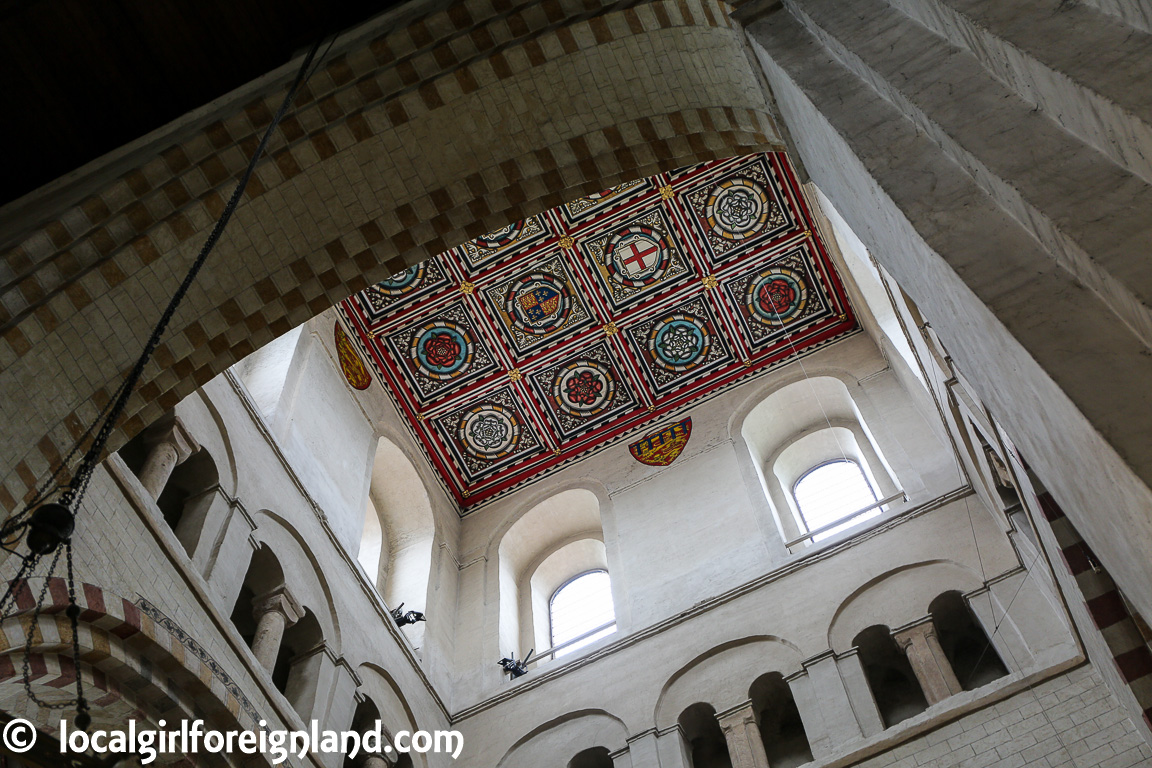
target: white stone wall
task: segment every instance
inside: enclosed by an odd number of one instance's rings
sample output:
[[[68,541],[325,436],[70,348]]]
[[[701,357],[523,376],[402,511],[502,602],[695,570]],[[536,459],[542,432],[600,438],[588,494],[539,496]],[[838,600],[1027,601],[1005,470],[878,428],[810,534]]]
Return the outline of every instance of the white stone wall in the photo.
[[[392,728],[455,726],[465,734],[469,762],[482,767],[538,758],[564,765],[575,736],[552,727],[576,719],[585,739],[607,739],[616,750],[651,732],[651,754],[677,754],[676,717],[695,700],[707,701],[720,713],[745,705],[753,679],[768,671],[788,676],[818,760],[827,763],[866,753],[958,716],[988,695],[1000,697],[1077,662],[1081,656],[1049,580],[1026,570],[1037,565],[1018,557],[1007,520],[965,485],[931,400],[903,354],[886,360],[876,345],[894,349],[892,316],[886,329],[866,315],[867,330],[693,408],[693,433],[685,452],[668,468],[641,466],[619,444],[460,519],[378,384],[357,393],[343,380],[331,345],[332,316],[306,323],[286,358],[283,383],[262,381],[258,404],[234,373],[219,377],[175,409],[183,427],[215,461],[220,479],[202,534],[182,541],[164,523],[154,501],[117,456],[96,477],[82,525],[77,569],[81,579],[132,600],[145,597],[172,618],[217,661],[257,710],[289,723],[315,716],[331,727],[348,727],[358,692],[373,697]],[[878,622],[894,629],[925,618],[932,598],[951,589],[966,594],[1011,674],[988,692],[956,696],[885,732],[851,645],[856,633]],[[784,509],[771,504],[760,462],[797,438],[830,427],[829,413],[852,428],[889,483],[909,494],[881,517],[812,546],[785,547]],[[426,492],[435,536],[424,604],[428,624],[396,631],[370,574],[357,561],[377,443],[383,436],[412,464]],[[613,579],[619,631],[563,660],[536,663],[528,676],[510,683],[495,662],[539,635],[546,596],[528,595],[531,572],[553,549],[583,538],[595,541]],[[273,549],[294,598],[317,617],[327,650],[310,711],[301,714],[274,687],[229,620],[252,552],[261,544]],[[578,487],[595,507],[563,533],[563,509],[517,533],[515,548],[503,547],[515,523],[556,494]],[[747,420],[758,404],[786,388],[792,401],[777,420]],[[633,768],[658,765],[633,754]]]
[[[921,766],[979,768],[986,766],[1038,766],[1082,768],[1126,768],[1152,764],[1152,751],[1097,673],[1091,667],[1085,666],[1047,681],[987,708],[965,716],[925,735],[856,764],[862,768],[917,768]]]
[[[500,690],[504,678],[493,662],[514,650],[519,658],[530,649],[501,647],[498,620],[501,611],[499,545],[509,527],[538,503],[568,488],[589,488],[599,499],[609,570],[613,577],[621,631],[637,631],[784,565],[802,553],[804,546],[790,553],[770,507],[760,475],[740,428],[744,418],[768,393],[788,384],[796,384],[803,394],[806,379],[831,375],[846,385],[872,434],[876,449],[892,464],[896,478],[909,493],[910,501],[893,509],[906,508],[942,495],[961,485],[954,458],[917,407],[906,407],[912,400],[867,336],[859,335],[783,368],[744,385],[691,410],[693,433],[685,450],[670,467],[648,467],[633,460],[624,444],[609,448],[513,494],[470,513],[462,520],[461,562],[470,564],[461,571],[453,705],[465,706]],[[827,428],[820,415],[815,423],[796,424],[799,431]]]

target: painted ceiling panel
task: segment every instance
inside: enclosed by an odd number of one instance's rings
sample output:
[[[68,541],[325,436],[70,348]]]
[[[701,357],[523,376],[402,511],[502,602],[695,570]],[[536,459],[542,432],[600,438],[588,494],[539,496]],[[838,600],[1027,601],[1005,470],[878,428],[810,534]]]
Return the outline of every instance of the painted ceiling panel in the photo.
[[[462,513],[608,446],[667,421],[687,408],[790,359],[859,330],[843,288],[817,235],[785,154],[773,153],[710,163],[624,184],[510,225],[426,261],[341,303],[339,312]]]

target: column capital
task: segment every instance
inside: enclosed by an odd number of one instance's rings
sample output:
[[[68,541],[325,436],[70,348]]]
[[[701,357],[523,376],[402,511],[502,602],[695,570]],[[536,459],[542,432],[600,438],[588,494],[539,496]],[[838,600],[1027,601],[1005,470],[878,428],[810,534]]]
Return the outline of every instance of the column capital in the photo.
[[[907,658],[930,706],[952,695],[963,691],[949,661],[940,645],[932,618],[928,617],[901,628],[892,635],[900,648]]]
[[[931,616],[903,626],[892,632],[892,637],[901,649],[906,650],[918,637],[926,640],[930,637],[936,637],[936,628]]]
[[[733,768],[769,768],[767,758],[752,702],[749,700],[716,716],[724,734]]]
[[[167,420],[148,429],[144,437],[144,443],[149,446],[166,445],[171,446],[176,452],[176,464],[182,463],[193,454],[200,450],[200,445],[188,431],[180,418],[173,416],[171,420]]]
[[[261,615],[273,612],[279,613],[285,617],[287,627],[293,625],[303,617],[304,609],[290,592],[286,586],[281,586],[252,600],[253,612],[258,622]]]
[[[756,720],[752,702],[753,701],[749,700],[743,703],[717,714],[716,717],[722,728],[729,728],[735,725],[743,725],[750,722],[755,723]]]

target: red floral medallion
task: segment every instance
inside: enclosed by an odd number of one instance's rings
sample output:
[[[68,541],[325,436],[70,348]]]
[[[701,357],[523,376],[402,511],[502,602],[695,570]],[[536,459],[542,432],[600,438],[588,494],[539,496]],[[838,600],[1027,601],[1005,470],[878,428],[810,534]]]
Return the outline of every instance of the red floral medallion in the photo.
[[[451,334],[445,333],[436,333],[427,339],[424,346],[424,356],[430,364],[442,368],[448,368],[454,365],[459,358],[462,352],[461,346]]]
[[[567,380],[566,387],[566,396],[569,401],[575,404],[581,404],[590,406],[596,403],[604,386],[602,381],[591,371],[585,370]]]
[[[796,288],[786,280],[778,278],[770,281],[761,287],[759,299],[762,307],[778,314],[784,314],[791,310],[797,298]]]

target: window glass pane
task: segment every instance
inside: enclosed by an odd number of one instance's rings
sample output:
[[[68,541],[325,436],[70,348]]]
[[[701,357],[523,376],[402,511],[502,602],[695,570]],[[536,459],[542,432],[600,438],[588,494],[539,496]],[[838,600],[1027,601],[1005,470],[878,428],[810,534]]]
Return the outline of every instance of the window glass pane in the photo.
[[[552,646],[556,646],[614,620],[614,607],[608,574],[604,571],[596,571],[579,576],[560,588],[554,595],[551,602]],[[616,631],[614,625],[554,654],[559,657],[574,651]]]
[[[860,467],[853,461],[835,461],[813,469],[799,480],[794,489],[794,496],[808,530],[814,530],[844,518],[854,512],[875,502],[877,497]],[[881,514],[881,508],[876,508],[848,520],[842,525],[835,527],[813,537],[813,541],[824,539],[863,521]]]

